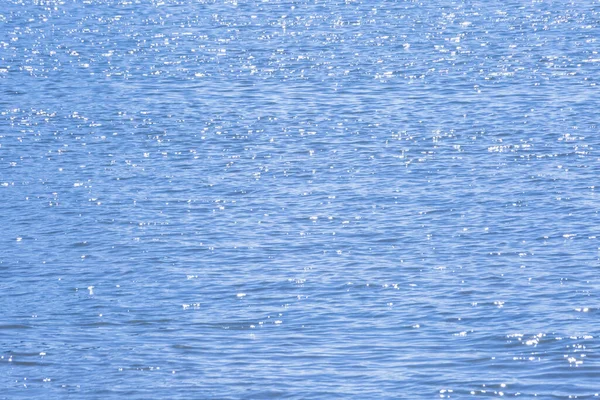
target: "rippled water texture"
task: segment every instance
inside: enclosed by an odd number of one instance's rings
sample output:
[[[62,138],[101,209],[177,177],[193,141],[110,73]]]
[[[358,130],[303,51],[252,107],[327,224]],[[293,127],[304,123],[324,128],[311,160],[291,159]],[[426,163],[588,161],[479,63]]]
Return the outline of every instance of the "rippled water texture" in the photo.
[[[592,398],[600,391],[599,172],[600,3],[596,1],[234,1],[0,0],[0,399],[35,398],[182,398],[481,398],[485,397]]]

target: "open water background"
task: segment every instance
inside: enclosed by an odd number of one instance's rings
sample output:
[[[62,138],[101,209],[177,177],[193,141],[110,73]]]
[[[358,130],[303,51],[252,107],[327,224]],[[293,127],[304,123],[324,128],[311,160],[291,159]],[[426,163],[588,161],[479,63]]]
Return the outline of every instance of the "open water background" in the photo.
[[[487,397],[592,398],[600,391],[599,156],[600,3],[596,1],[140,1],[24,1],[0,1],[0,399],[37,398],[216,398],[483,398]]]

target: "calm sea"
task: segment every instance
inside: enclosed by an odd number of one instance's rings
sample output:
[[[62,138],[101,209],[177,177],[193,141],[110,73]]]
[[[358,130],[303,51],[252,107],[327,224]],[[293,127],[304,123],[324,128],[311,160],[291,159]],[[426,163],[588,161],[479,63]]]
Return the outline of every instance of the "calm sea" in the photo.
[[[600,3],[595,0],[559,1],[406,1],[0,0],[0,399],[268,399],[407,399],[513,397],[550,399],[593,398],[600,393],[600,129]]]

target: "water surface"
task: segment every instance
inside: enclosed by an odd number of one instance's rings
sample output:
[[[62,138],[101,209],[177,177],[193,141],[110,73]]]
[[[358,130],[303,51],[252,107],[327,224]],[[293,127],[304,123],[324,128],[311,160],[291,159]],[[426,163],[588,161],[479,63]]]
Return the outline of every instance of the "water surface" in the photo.
[[[592,398],[598,391],[600,324],[598,146],[600,2],[594,1],[343,1],[2,1],[0,12],[0,398],[180,398],[481,398],[485,397]]]

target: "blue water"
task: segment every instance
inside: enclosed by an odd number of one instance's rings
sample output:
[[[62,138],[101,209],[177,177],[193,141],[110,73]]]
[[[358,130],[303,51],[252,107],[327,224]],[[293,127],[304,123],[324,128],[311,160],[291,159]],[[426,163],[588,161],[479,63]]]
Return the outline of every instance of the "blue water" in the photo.
[[[599,150],[600,8],[599,1],[372,1],[0,0],[0,398],[257,399],[535,397],[544,399],[593,398],[600,390]]]

